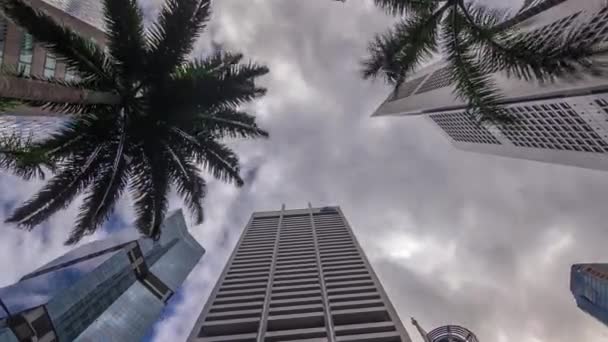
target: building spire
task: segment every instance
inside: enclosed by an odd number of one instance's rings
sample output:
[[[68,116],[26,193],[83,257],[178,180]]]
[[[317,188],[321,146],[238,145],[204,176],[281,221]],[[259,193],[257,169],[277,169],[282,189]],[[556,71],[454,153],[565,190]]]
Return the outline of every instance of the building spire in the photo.
[[[428,335],[424,329],[419,325],[415,318],[411,317],[411,322],[416,328],[420,334],[424,342],[431,342],[428,337]]]

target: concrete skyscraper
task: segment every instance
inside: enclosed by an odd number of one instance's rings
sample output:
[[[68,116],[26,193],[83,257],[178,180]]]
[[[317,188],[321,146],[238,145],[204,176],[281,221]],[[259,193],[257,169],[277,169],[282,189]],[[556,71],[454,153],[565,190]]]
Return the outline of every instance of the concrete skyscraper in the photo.
[[[191,333],[188,342],[304,341],[322,342],[326,341],[411,342],[409,337],[341,211],[339,207],[327,207],[267,212],[257,212],[253,214]]]
[[[16,284],[0,289],[0,342],[36,341],[41,342],[74,341],[84,342],[95,341],[139,341],[158,319],[169,298],[174,294],[205,252],[188,232],[180,210],[169,215],[163,224],[163,233],[159,242],[148,239],[128,240],[112,239],[97,241],[83,245],[24,276]]]
[[[571,269],[571,273],[570,288],[578,307],[606,325],[608,325],[608,264],[574,264]]]
[[[422,116],[436,126],[456,148],[474,152],[603,170],[608,170],[608,78],[582,75],[580,79],[561,79],[554,83],[541,84],[508,77],[501,72],[491,74],[504,99],[503,103],[511,115],[518,119],[516,124],[497,127],[485,124],[479,125],[465,114],[466,104],[453,96],[454,86],[451,82],[445,60],[420,69],[409,77],[377,110],[373,115]],[[526,2],[516,16],[508,21],[508,25],[513,25],[539,39],[566,34],[571,28],[581,28],[585,37],[599,48],[605,48],[608,41],[608,6],[604,0],[531,0]]]

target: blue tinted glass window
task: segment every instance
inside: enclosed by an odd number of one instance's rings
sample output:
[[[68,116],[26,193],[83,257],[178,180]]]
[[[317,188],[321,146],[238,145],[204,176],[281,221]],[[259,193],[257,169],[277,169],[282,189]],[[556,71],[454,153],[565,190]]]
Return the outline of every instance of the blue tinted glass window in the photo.
[[[0,297],[9,310],[12,314],[47,303],[55,294],[74,285],[84,276],[117,253],[114,251],[76,264],[21,281],[11,286],[0,289]]]
[[[23,277],[22,279],[28,278],[29,275],[43,271],[43,270],[51,268],[91,254],[115,247],[123,245],[123,244],[133,240],[131,236],[125,236],[124,238],[99,240],[88,243],[80,246],[42,266],[31,273]]]

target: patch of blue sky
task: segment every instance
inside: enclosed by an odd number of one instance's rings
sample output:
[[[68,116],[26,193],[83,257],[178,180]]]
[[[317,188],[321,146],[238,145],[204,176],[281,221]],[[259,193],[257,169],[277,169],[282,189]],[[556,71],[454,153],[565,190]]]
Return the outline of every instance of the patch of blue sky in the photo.
[[[155,341],[156,329],[164,320],[168,319],[176,314],[176,307],[183,302],[184,298],[183,291],[181,287],[171,298],[166,305],[163,310],[160,317],[157,321],[148,331],[144,337],[141,341],[144,342],[151,342]]]

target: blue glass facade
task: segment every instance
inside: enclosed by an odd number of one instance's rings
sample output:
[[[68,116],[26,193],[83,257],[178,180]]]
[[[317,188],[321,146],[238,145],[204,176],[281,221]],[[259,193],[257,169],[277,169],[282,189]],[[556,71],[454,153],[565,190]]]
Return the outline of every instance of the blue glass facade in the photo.
[[[570,285],[571,291],[575,298],[578,307],[608,326],[608,264],[577,264],[572,266],[571,271],[571,280]]]
[[[156,242],[146,239],[123,241],[117,239],[92,242],[84,245],[50,262],[24,277],[16,284],[0,289],[0,342],[20,341],[33,336],[50,341],[136,341],[142,338],[161,313],[166,302],[178,289],[205,252],[189,233],[182,215],[179,211],[169,215],[163,226],[163,236]]]

